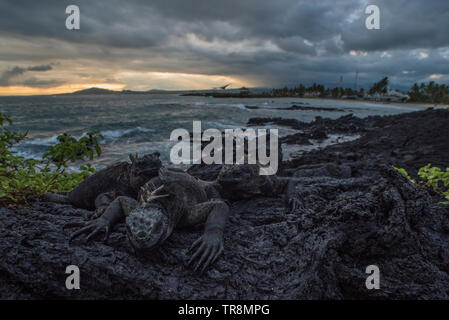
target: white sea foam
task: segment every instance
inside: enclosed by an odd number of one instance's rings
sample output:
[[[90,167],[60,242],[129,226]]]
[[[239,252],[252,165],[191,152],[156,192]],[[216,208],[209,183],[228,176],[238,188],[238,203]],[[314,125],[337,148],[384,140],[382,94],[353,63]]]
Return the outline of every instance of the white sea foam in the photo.
[[[14,99],[14,101],[0,99],[3,111],[4,107],[12,117],[15,125],[34,134],[13,149],[26,158],[40,159],[48,146],[57,144],[57,135],[67,132],[79,138],[94,127],[102,128],[105,139],[101,141],[103,153],[99,159],[95,158],[93,164],[107,165],[116,161],[126,160],[129,153],[137,153],[142,154],[155,151],[161,151],[161,159],[168,159],[170,149],[173,144],[163,139],[168,139],[172,128],[187,125],[192,121],[204,119],[203,129],[216,128],[220,130],[226,129],[246,128],[249,116],[267,117],[280,116],[306,122],[313,121],[316,116],[322,114],[316,111],[304,112],[289,111],[284,113],[272,108],[281,107],[301,102],[320,107],[351,108],[355,116],[364,117],[371,115],[397,114],[414,110],[409,106],[403,108],[392,105],[371,104],[359,101],[354,102],[291,98],[275,99],[262,99],[241,98],[226,99],[186,97],[171,95],[130,95],[118,101],[116,96],[107,97],[103,96],[96,97],[92,96],[76,98],[65,96],[56,96],[35,98],[31,104],[28,97]],[[49,107],[52,111],[46,119],[34,118],[36,114],[29,109],[37,102],[44,107]],[[266,124],[256,128],[278,128],[280,137],[296,132],[285,127]],[[245,105],[261,107],[259,109],[247,109]],[[326,113],[326,117],[335,117],[339,114]],[[47,134],[41,131],[48,130]],[[179,113],[179,109],[185,112]]]
[[[42,159],[42,155],[46,152],[48,146],[54,145],[58,143],[58,135],[54,135],[50,137],[42,137],[31,139],[27,139],[23,141],[12,149],[15,153],[15,154],[23,157],[26,159]],[[105,145],[113,144],[121,138],[128,136],[127,143],[133,142],[128,138],[131,136],[137,136],[140,134],[155,132],[155,130],[141,127],[136,127],[134,128],[126,129],[110,130],[102,131],[101,133],[105,139],[99,142],[102,144],[107,144]],[[87,132],[80,135],[74,135],[75,139],[80,139],[81,137],[86,136]]]
[[[156,130],[140,127],[128,129],[108,130],[101,132],[105,139],[118,139],[124,136],[129,135],[141,133],[148,133],[153,132]],[[58,135],[54,135],[54,136],[42,138],[37,138],[23,141],[22,145],[33,145],[48,146],[56,144],[58,141],[57,139]],[[78,139],[87,135],[87,133],[82,133],[84,134],[77,136],[73,136]]]
[[[154,132],[154,130],[152,129],[145,128],[141,127],[138,127],[129,129],[112,130],[108,130],[101,132],[104,137],[107,138],[116,139],[126,135],[138,133],[147,133]]]
[[[246,108],[244,104],[226,104],[218,103],[216,104],[212,103],[198,102],[200,103],[195,103],[190,106],[197,107],[202,107],[229,108],[235,108],[251,112],[251,110]]]
[[[54,136],[45,138],[37,138],[30,140],[26,140],[21,144],[33,145],[37,145],[48,146],[56,144],[58,142],[57,137],[57,135]]]
[[[247,129],[247,126],[241,125],[233,125],[227,124],[220,122],[215,122],[211,121],[213,122],[206,122],[203,129],[213,128],[222,129],[220,130],[227,129]]]
[[[14,155],[23,157],[25,159],[31,159],[40,160],[44,159],[42,157],[43,153],[41,152],[33,152],[32,150],[20,148],[21,147],[17,146],[10,149],[14,153]]]

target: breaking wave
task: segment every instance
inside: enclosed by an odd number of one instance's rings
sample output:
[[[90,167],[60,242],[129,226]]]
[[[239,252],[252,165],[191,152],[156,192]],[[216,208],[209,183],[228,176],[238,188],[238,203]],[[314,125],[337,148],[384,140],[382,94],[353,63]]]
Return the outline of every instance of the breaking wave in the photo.
[[[16,154],[22,156],[26,159],[42,159],[43,153],[47,151],[48,146],[54,145],[59,142],[57,139],[58,135],[54,135],[49,137],[43,137],[28,139],[23,141],[12,149]],[[101,131],[101,133],[104,137],[104,140],[100,141],[101,144],[106,145],[110,145],[125,139],[125,142],[129,143],[138,138],[145,139],[149,133],[154,133],[155,130],[142,127],[137,127],[128,129],[109,130]],[[85,132],[80,135],[72,135],[77,139],[86,136],[87,132]]]
[[[135,127],[137,128],[125,129],[115,130],[111,130],[103,131],[101,132],[105,139],[118,139],[124,137],[129,137],[140,134],[141,133],[151,133],[155,132],[155,130],[141,127]]]
[[[197,107],[213,107],[217,108],[218,107],[225,108],[229,107],[232,108],[236,108],[242,110],[244,110],[249,112],[252,110],[247,109],[244,104],[228,104],[216,103],[218,104],[211,103],[202,102],[198,103],[195,103],[190,106]]]

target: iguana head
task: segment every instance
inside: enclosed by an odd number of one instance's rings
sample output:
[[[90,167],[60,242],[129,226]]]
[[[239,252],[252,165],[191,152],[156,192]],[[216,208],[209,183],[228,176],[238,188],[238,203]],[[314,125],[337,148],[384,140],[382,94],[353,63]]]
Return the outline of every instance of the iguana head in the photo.
[[[132,211],[126,218],[126,224],[127,236],[134,249],[140,251],[153,249],[165,240],[169,234],[169,225],[167,216],[163,213],[162,208],[155,204],[149,204],[145,206],[140,206]]]
[[[259,174],[259,166],[255,164],[244,164],[242,165],[227,165],[223,166],[217,178],[218,183],[224,192],[226,192],[232,198],[244,199],[253,197],[258,195],[267,194],[272,186],[270,177]]]
[[[140,158],[136,155],[137,156],[130,155],[131,165],[129,175],[130,183],[133,188],[137,190],[150,179],[158,175],[159,168],[162,166],[161,160],[159,158],[160,154],[157,152],[150,154],[148,154]]]

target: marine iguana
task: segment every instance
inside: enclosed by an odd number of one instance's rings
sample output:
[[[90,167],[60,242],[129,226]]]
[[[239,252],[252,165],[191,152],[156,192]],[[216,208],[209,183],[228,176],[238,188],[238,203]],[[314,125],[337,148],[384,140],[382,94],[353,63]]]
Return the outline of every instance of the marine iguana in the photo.
[[[126,196],[136,198],[140,187],[153,177],[157,176],[159,169],[162,165],[159,158],[160,154],[157,152],[146,155],[141,158],[137,156],[129,155],[131,163],[125,162],[121,162],[101,170],[89,177],[76,187],[72,191],[66,195],[54,194],[49,193],[42,196],[43,201],[71,204],[76,207],[91,210],[97,210],[97,215],[101,214],[114,199],[119,196]]]
[[[72,227],[82,226],[82,228],[73,234],[70,239],[71,240],[84,233],[89,233],[87,241],[104,230],[106,234],[105,241],[113,227],[119,222],[125,220],[127,237],[134,249],[138,252],[146,252],[158,246],[171,235],[175,227],[183,227],[195,225],[206,221],[203,236],[193,243],[190,250],[197,249],[189,261],[189,266],[195,259],[199,258],[195,271],[202,265],[201,272],[210,264],[214,262],[223,251],[223,232],[229,213],[229,206],[221,199],[219,194],[212,184],[198,179],[184,172],[170,170],[164,167],[159,170],[159,175],[146,183],[140,190],[138,200],[125,196],[120,196],[114,200],[100,217],[88,222],[72,222],[65,227]]]
[[[299,210],[302,206],[300,199],[298,197],[297,187],[296,183],[298,179],[290,177],[283,177],[275,175],[259,175],[259,165],[248,164],[243,165],[223,165],[215,181],[209,182],[213,184],[223,198],[228,199],[232,201],[252,198],[258,196],[284,196],[284,199],[291,212]]]
[[[113,201],[100,217],[88,222],[78,222],[70,223],[65,227],[83,227],[71,236],[70,241],[83,234],[87,234],[87,241],[104,231],[106,241],[113,227],[119,222],[125,220],[127,237],[134,250],[144,252],[150,250],[158,246],[171,235],[175,227],[183,227],[196,225],[205,221],[204,235],[193,243],[189,251],[197,248],[187,265],[190,265],[194,260],[199,259],[194,269],[198,270],[202,265],[201,272],[216,260],[223,250],[223,232],[229,213],[229,208],[223,198],[234,199],[251,198],[258,195],[273,195],[282,193],[286,186],[292,210],[296,210],[300,204],[299,200],[292,194],[290,179],[272,176],[260,176],[258,165],[240,165],[238,166],[224,166],[215,181],[204,181],[192,176],[187,173],[162,167],[159,171],[159,175],[145,184],[139,192],[138,201],[130,197],[120,196]]]

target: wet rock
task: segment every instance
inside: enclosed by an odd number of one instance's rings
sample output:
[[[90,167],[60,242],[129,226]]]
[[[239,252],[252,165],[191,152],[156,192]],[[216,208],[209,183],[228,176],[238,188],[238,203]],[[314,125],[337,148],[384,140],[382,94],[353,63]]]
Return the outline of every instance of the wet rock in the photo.
[[[348,111],[343,109],[337,108],[333,108],[319,107],[305,106],[301,105],[299,106],[295,104],[291,106],[286,108],[275,108],[278,110],[292,110],[311,111],[315,111],[334,112],[345,112]]]
[[[201,234],[201,228],[178,230],[159,251],[149,256],[135,256],[126,240],[122,225],[115,231],[107,244],[97,241],[68,243],[69,231],[62,231],[62,225],[74,219],[89,216],[89,212],[51,203],[34,203],[31,208],[15,211],[1,209],[0,234],[2,240],[0,244],[1,298],[100,298],[197,299],[210,298],[239,299],[243,298],[266,299],[312,299],[413,298],[446,299],[449,288],[449,235],[444,223],[449,210],[435,204],[425,190],[421,190],[391,169],[383,167],[377,180],[349,177],[343,168],[333,177],[306,174],[310,169],[304,168],[300,187],[304,203],[315,203],[313,210],[290,214],[285,212],[282,200],[272,198],[260,198],[234,203],[231,208],[232,216],[225,232],[225,254],[202,276],[184,266],[187,259],[186,248]],[[70,291],[65,288],[65,267],[70,264],[79,265],[81,272],[81,290]],[[370,291],[365,286],[367,265],[378,265],[381,271],[381,289]]]
[[[282,164],[285,169],[296,168],[300,165],[343,161],[349,159],[355,161],[364,161],[372,166],[379,161],[389,163],[396,166],[405,168],[415,178],[418,169],[430,163],[441,168],[448,167],[449,150],[449,110],[437,109],[383,117],[378,116],[359,119],[349,116],[333,120],[319,118],[310,124],[311,128],[316,127],[325,127],[327,134],[340,131],[349,132],[355,131],[361,133],[361,138],[351,142],[330,146],[323,150],[309,152],[301,157]],[[285,120],[285,123],[293,124],[295,120]],[[284,122],[284,120],[276,120],[276,122]]]
[[[106,244],[96,239],[88,244],[80,240],[68,243],[71,230],[63,230],[63,225],[76,219],[87,219],[93,213],[66,205],[38,202],[25,209],[0,209],[0,299],[18,298],[147,299],[407,299],[449,299],[449,245],[448,208],[438,204],[427,190],[417,187],[391,168],[392,164],[414,169],[428,162],[445,167],[448,159],[449,111],[434,110],[398,116],[361,120],[363,136],[359,140],[308,153],[285,164],[282,174],[294,177],[296,191],[303,205],[296,213],[287,212],[282,198],[261,197],[231,203],[231,216],[225,232],[225,252],[202,276],[184,265],[188,258],[187,247],[201,235],[202,227],[177,230],[159,250],[147,255],[135,255],[127,241],[123,224],[118,226]],[[79,266],[81,273],[81,290],[65,289],[66,267],[72,264]],[[365,269],[369,264],[380,267],[380,290],[367,290]],[[192,173],[210,181],[220,168],[199,165],[192,168]],[[320,119],[319,126],[335,127],[330,120]]]
[[[321,140],[327,139],[328,137],[324,128],[315,128],[317,129],[313,129],[310,135],[310,136],[312,139]]]
[[[306,145],[312,145],[312,143],[310,141],[311,137],[309,134],[305,133],[297,133],[295,134],[280,138],[280,142],[283,143],[287,144]]]
[[[315,130],[320,128],[328,133],[359,133],[374,129],[376,127],[375,124],[380,125],[384,125],[379,116],[370,117],[363,119],[355,117],[351,114],[349,114],[334,120],[324,118],[317,116],[313,122],[303,122],[295,119],[275,118],[250,118],[248,121],[248,126],[261,126],[269,124],[273,125],[284,126],[297,130],[308,131]]]

